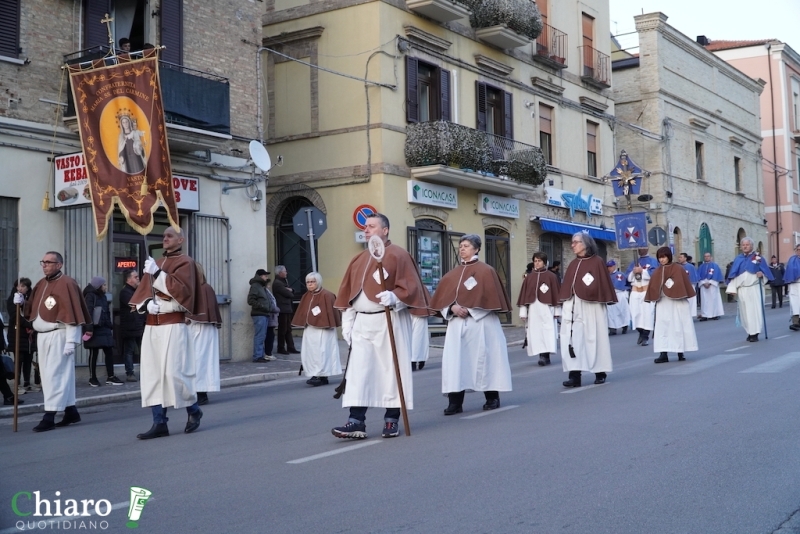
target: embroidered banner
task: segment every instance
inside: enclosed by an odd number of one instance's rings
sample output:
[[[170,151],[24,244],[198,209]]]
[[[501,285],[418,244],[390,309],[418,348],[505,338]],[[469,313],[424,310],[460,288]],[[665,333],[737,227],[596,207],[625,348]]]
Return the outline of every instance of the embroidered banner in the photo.
[[[158,50],[145,50],[143,58],[132,59],[127,54],[93,61],[89,69],[84,65],[69,65],[70,77],[85,162],[88,173],[97,239],[102,240],[105,236],[114,206],[118,205],[131,227],[145,236],[153,229],[153,214],[163,203],[171,225],[179,228],[158,72]]]
[[[619,214],[614,216],[614,222],[616,230],[616,234],[617,248],[621,249],[647,248],[647,221],[645,212],[636,212]]]

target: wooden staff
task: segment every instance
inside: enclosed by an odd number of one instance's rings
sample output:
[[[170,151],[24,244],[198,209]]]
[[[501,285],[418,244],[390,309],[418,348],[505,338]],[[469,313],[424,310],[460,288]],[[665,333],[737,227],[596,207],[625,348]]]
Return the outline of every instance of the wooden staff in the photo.
[[[391,310],[388,306],[384,306],[390,340],[395,372],[400,398],[403,421],[406,436],[411,436],[402,382],[399,365],[391,315]],[[368,248],[372,257],[377,261],[378,275],[382,291],[387,291],[383,274],[384,270],[381,261],[384,255],[385,247],[383,242],[378,236],[374,236],[369,240]]]
[[[17,432],[18,412],[18,393],[20,369],[20,317],[21,304],[16,304],[15,331],[15,366],[14,389],[13,425],[13,432]],[[19,277],[17,280],[17,286],[19,283]]]

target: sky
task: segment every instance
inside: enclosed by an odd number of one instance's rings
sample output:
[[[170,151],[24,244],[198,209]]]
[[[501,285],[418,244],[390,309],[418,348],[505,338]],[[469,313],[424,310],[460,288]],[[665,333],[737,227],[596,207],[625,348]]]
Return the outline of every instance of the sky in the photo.
[[[617,35],[635,31],[634,16],[644,13],[661,12],[668,16],[667,23],[685,35],[693,39],[700,35],[704,35],[712,40],[749,40],[774,38],[786,43],[796,52],[800,52],[800,0],[759,0],[748,2],[741,0],[609,0],[610,8],[610,27],[612,35]],[[621,35],[617,38],[623,48],[635,47],[639,42],[635,33],[631,35]]]

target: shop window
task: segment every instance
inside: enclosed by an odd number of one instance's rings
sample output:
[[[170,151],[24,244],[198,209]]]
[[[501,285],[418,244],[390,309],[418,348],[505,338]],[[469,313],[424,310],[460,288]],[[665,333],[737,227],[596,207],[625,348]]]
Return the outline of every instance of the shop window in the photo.
[[[459,233],[448,232],[443,224],[433,219],[421,219],[416,221],[414,227],[408,227],[407,241],[408,251],[415,259],[419,268],[422,282],[433,296],[442,276],[458,264],[458,241],[463,234]],[[432,323],[441,321],[430,320]]]
[[[434,65],[423,62],[416,58],[406,56],[406,103],[407,121],[411,123],[441,120],[451,121],[450,100],[450,72]]]
[[[555,261],[559,261],[561,265],[561,273],[563,274],[565,267],[563,264],[563,244],[561,235],[552,233],[545,233],[540,236],[540,244],[539,249],[547,255],[548,259],[548,267],[552,266]]]
[[[0,4],[0,56],[4,56],[12,58],[19,58],[20,26],[20,0],[3,0]]]
[[[292,219],[301,209],[313,206],[311,202],[304,197],[292,197],[284,205],[281,211],[276,226],[276,252],[274,265],[285,265],[288,274],[287,278],[288,284],[294,291],[296,303],[306,291],[305,276],[313,270],[312,264],[310,243],[294,232]],[[315,252],[319,250],[315,239]]]
[[[8,297],[17,275],[19,267],[18,234],[19,229],[18,212],[18,198],[0,197],[0,301],[4,303]],[[5,305],[2,309],[4,321],[7,325],[8,317],[5,313]],[[35,279],[32,273],[22,275]]]
[[[735,192],[739,193],[743,192],[742,175],[742,169],[741,158],[737,157],[734,157],[734,178]]]
[[[484,241],[484,255],[486,263],[494,268],[497,273],[501,283],[510,302],[511,302],[510,289],[511,272],[510,255],[510,241],[508,232],[502,229],[494,228],[487,228],[485,232]],[[508,324],[512,322],[512,314],[509,312],[500,314],[499,315],[501,323]]]
[[[539,138],[541,150],[544,156],[545,162],[549,165],[553,165],[553,108],[544,104],[539,104]]]
[[[476,82],[477,106],[477,129],[492,134],[513,139],[513,103],[512,94],[481,82]]]

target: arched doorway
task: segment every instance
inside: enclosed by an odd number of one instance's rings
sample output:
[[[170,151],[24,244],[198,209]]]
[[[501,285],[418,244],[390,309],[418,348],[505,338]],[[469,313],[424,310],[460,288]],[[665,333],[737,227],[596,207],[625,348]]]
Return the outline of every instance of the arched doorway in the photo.
[[[309,243],[294,232],[292,219],[300,209],[314,206],[306,197],[290,197],[280,209],[275,226],[276,230],[275,240],[276,244],[275,265],[284,265],[287,269],[287,280],[290,287],[294,290],[295,299],[297,302],[306,290],[304,281],[307,274],[312,271],[311,248]],[[319,250],[317,244],[315,239],[315,251]],[[320,269],[318,261],[316,268]]]
[[[607,247],[606,242],[598,239],[596,242],[598,249],[598,254],[605,262],[607,259]]]
[[[485,255],[486,263],[494,268],[497,274],[509,300],[511,303],[510,292],[511,268],[510,261],[510,237],[508,232],[504,228],[489,227],[485,229]],[[510,312],[499,314],[501,323],[510,323],[512,316]]]
[[[673,231],[673,245],[672,249],[674,255],[684,252],[682,240],[682,232],[680,228],[676,226]]]
[[[743,228],[739,228],[736,239],[735,247],[733,255],[735,258],[740,252],[740,245],[741,239],[747,236],[746,232]]]
[[[702,261],[705,253],[710,253],[713,257],[713,244],[710,229],[706,223],[702,223],[700,227],[698,245],[698,261]]]

